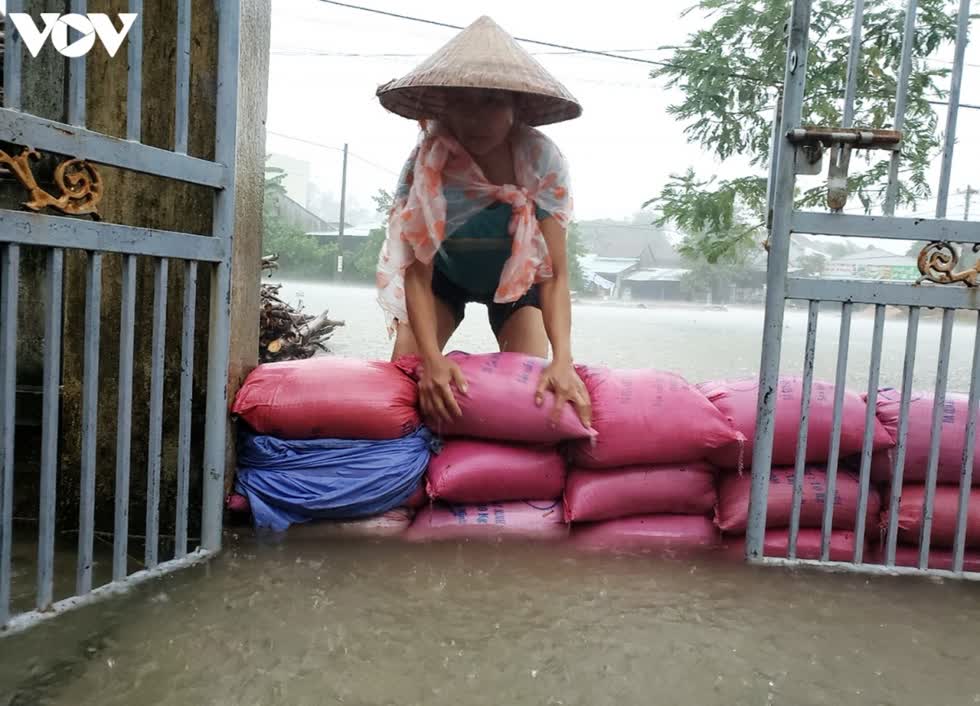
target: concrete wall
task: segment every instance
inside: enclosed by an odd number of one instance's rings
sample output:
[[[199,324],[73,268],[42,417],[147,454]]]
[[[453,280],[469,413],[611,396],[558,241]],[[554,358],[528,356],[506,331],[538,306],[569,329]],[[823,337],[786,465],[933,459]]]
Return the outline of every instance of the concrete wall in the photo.
[[[232,331],[229,391],[231,395],[256,361],[263,160],[271,0],[243,0],[242,54],[240,86],[237,221],[233,253]],[[105,221],[207,235],[211,231],[212,191],[100,165],[105,195],[99,211]],[[81,421],[80,409],[86,254],[71,250],[66,257],[61,462],[58,487],[59,524],[73,529],[77,516]],[[159,148],[173,149],[175,104],[176,2],[144,3],[142,142]],[[121,257],[104,257],[97,481],[97,525],[110,530],[114,489]],[[150,379],[153,261],[139,259],[132,437],[131,512],[133,534],[141,534],[147,460],[146,448]],[[191,50],[191,119],[188,151],[192,156],[213,159],[217,56],[217,20],[214,3],[194,3]],[[183,264],[172,260],[170,267],[165,353],[164,466],[161,499],[161,532],[167,532],[173,521],[175,486]],[[98,47],[88,55],[87,100],[88,128],[116,136],[125,137],[127,66],[125,47],[113,58]],[[42,300],[43,255],[27,251],[24,258],[18,361],[18,384],[29,384],[39,371]],[[25,56],[24,110],[64,121],[64,59],[47,49],[37,60]],[[199,481],[206,374],[210,287],[207,267],[199,267],[194,382],[193,480]],[[127,0],[89,0],[88,12],[125,13]],[[4,184],[2,206],[10,208],[22,199],[13,185]],[[63,10],[64,3],[32,2],[28,12]],[[31,494],[28,481],[17,494],[28,506],[22,510],[30,516]],[[191,512],[191,533],[196,531],[199,512]],[[200,487],[197,481],[192,487],[192,503]]]

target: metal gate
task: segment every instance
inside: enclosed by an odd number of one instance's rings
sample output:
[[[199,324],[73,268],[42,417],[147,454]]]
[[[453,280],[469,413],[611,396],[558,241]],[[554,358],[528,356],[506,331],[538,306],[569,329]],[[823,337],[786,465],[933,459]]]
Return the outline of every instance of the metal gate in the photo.
[[[142,0],[129,0],[129,12],[138,15],[127,37],[127,51],[115,58],[128,62],[125,139],[86,129],[86,57],[71,58],[67,68],[67,125],[21,111],[24,62],[32,60],[9,16],[23,6],[19,0],[8,0],[4,44],[4,100],[0,115],[0,139],[25,150],[18,156],[3,154],[3,163],[30,191],[30,210],[0,210],[0,635],[10,634],[63,611],[121,591],[138,582],[206,559],[220,549],[226,438],[231,246],[234,225],[240,5],[237,0],[215,2],[218,33],[214,161],[188,155],[188,128],[191,118],[191,0],[177,0],[177,47],[173,69],[177,81],[174,150],[162,149],[141,143],[143,63]],[[46,254],[39,502],[35,610],[11,610],[12,499],[15,485],[14,446],[20,264],[25,248],[43,248]],[[118,371],[119,389],[115,435],[115,524],[112,539],[112,581],[93,589],[93,560],[96,446],[103,255],[122,258],[121,300]],[[99,191],[98,164],[213,189],[212,232],[204,235],[110,224],[94,219],[84,205]],[[133,406],[134,337],[138,257],[154,262],[149,428],[134,431],[145,436],[148,450],[144,569],[130,574],[127,562]],[[87,260],[83,351],[81,468],[58,469],[59,404],[62,346],[63,282],[66,250],[84,251]],[[168,267],[184,268],[178,434],[175,547],[173,559],[158,557],[165,325],[168,300]],[[73,596],[53,601],[57,473],[79,473],[80,487],[77,568]],[[203,462],[191,460],[193,345],[199,268],[211,276]],[[58,167],[64,196],[59,200],[35,186],[28,159],[31,150],[65,157]],[[201,546],[188,553],[188,487],[191,472],[202,472]],[[85,14],[86,0],[71,0],[71,12]]]
[[[780,565],[806,565],[873,573],[913,573],[980,579],[980,574],[963,571],[968,506],[972,476],[980,368],[980,318],[973,353],[964,446],[951,570],[930,568],[930,544],[942,424],[949,372],[951,340],[956,312],[980,310],[978,264],[958,265],[963,243],[980,250],[980,223],[946,218],[971,1],[960,0],[955,48],[935,218],[894,217],[898,169],[902,153],[902,135],[916,26],[917,0],[906,0],[904,33],[892,131],[866,129],[852,125],[862,37],[863,0],[855,0],[842,126],[813,127],[801,125],[810,37],[811,0],[793,0],[790,18],[781,117],[774,128],[770,183],[770,228],[767,289],[756,436],[752,460],[752,492],[746,551],[749,562]],[[808,318],[802,377],[803,397],[796,458],[789,546],[786,556],[765,556],[766,519],[785,308],[788,300],[807,304]],[[797,552],[818,314],[829,303],[840,308],[833,421],[818,559],[800,559]],[[874,308],[865,428],[859,475],[860,491],[856,517],[854,551],[850,561],[830,561],[830,545],[839,465],[842,416],[854,306]],[[916,284],[788,277],[790,242],[793,233],[816,235],[923,241],[928,243],[917,260],[921,276]],[[920,315],[929,310],[942,310],[942,318],[924,493],[917,561],[914,566],[896,566],[896,545]],[[892,490],[881,499],[889,519],[882,538],[882,554],[876,561],[864,555],[864,542],[872,460],[872,440],[887,307],[899,307],[908,315],[897,444],[894,454]],[[840,211],[847,193],[846,168],[852,150],[890,150],[889,178],[883,216],[851,215]],[[797,173],[816,173],[800,167],[826,148],[830,153],[827,212],[799,210],[793,204]]]

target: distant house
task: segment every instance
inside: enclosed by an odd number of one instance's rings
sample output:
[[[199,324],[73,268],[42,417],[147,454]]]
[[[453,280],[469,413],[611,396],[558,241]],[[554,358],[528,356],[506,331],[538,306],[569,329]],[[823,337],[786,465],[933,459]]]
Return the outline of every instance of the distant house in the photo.
[[[577,222],[582,242],[590,254],[580,261],[588,281],[614,298],[669,300],[684,299],[680,287],[681,278],[688,271],[683,260],[661,229],[654,225],[600,220]]]
[[[878,248],[870,248],[866,250],[830,261],[824,273],[824,277],[836,279],[856,279],[857,280],[915,282],[920,276],[916,257],[901,255]]]
[[[681,283],[683,278],[690,270],[685,268],[642,268],[633,271],[623,278],[622,286],[623,290],[623,298],[633,300],[679,301],[689,299],[688,295],[682,291]]]
[[[345,225],[343,239],[344,254],[358,253],[367,242],[373,230],[384,228],[384,224],[350,225]],[[333,223],[330,228],[308,232],[307,235],[314,237],[322,244],[337,244],[340,240],[339,224]]]
[[[280,219],[305,232],[325,230],[338,224],[332,224],[285,194],[278,194],[269,197],[265,205],[268,215]]]
[[[683,261],[670,242],[663,230],[656,226],[604,220],[578,221],[577,224],[585,250],[602,258],[633,259],[639,261],[639,266],[646,268],[660,268],[683,267]]]

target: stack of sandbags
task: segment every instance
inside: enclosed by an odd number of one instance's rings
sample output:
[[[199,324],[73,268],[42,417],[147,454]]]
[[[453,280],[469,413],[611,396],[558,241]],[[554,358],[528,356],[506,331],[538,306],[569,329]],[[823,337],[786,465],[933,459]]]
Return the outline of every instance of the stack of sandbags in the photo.
[[[949,393],[944,400],[930,540],[929,567],[951,569],[956,528],[964,447],[967,442],[966,435],[968,395]],[[912,392],[910,401],[898,521],[900,545],[896,553],[896,565],[917,565],[923,519],[934,401],[932,396]],[[980,429],[970,442],[974,448],[970,492],[968,496],[965,563],[968,567],[980,568],[980,488],[975,487],[980,483]],[[876,412],[878,419],[897,441],[902,392],[889,388],[878,391]],[[890,498],[896,451],[891,449],[875,455],[872,470],[874,479],[882,484],[886,506]],[[882,526],[887,528],[888,516],[887,510],[882,516]]]
[[[418,541],[464,539],[494,539],[506,537],[534,540],[561,539],[567,534],[559,501],[565,481],[565,463],[554,444],[519,444],[463,438],[452,438],[444,441],[441,450],[430,459],[426,487],[428,496],[436,502],[420,511],[407,538]]]
[[[514,538],[532,540],[553,540],[567,536],[561,501],[566,472],[558,443],[569,440],[591,438],[595,433],[583,426],[570,403],[566,405],[556,426],[549,419],[555,400],[549,392],[540,406],[535,403],[535,390],[547,361],[515,353],[469,354],[454,352],[448,356],[459,365],[467,384],[467,394],[454,390],[462,415],[448,423],[437,419],[424,421],[443,438],[442,449],[432,456],[428,471],[427,490],[434,502],[419,512],[405,538],[417,541]],[[421,371],[418,359],[405,359],[398,364],[417,378]]]
[[[744,379],[725,382],[704,383],[698,387],[746,439],[743,449],[733,445],[712,454],[709,459],[722,470],[719,481],[719,499],[716,523],[732,546],[743,550],[748,518],[751,482],[750,464],[752,456],[758,404],[758,379]],[[801,416],[802,379],[784,376],[777,385],[772,467],[768,497],[765,554],[769,556],[786,556],[788,551],[788,530],[791,515],[795,464]],[[826,463],[829,459],[833,428],[834,384],[813,380],[810,400],[808,434],[805,457],[808,465],[804,472],[797,557],[807,559],[820,559],[821,531],[827,493]],[[860,482],[857,475],[840,464],[836,478],[831,529],[831,560],[849,561],[853,559]],[[862,451],[867,409],[861,396],[845,391],[842,418],[839,460]],[[865,536],[876,540],[881,497],[876,486],[868,489],[868,505]],[[873,438],[873,450],[888,449],[893,443],[892,438],[882,424],[876,420]]]
[[[295,525],[315,522],[300,533],[307,536],[353,535],[388,536],[406,528],[414,507],[425,502],[420,488],[433,443],[432,434],[422,425],[416,410],[417,385],[394,364],[333,357],[259,365],[248,377],[234,400],[232,412],[244,424],[239,431],[235,493],[245,498],[232,503],[240,507],[246,503],[257,528],[283,531]]]
[[[567,520],[572,522],[572,535],[577,546],[605,551],[632,551],[684,549],[717,545],[718,534],[709,517],[716,503],[714,469],[702,461],[719,449],[740,443],[741,437],[723,415],[694,387],[679,376],[653,369],[621,370],[582,367],[578,370],[589,391],[593,407],[593,425],[598,435],[595,440],[583,440],[569,445],[572,470],[567,481],[564,502]]]

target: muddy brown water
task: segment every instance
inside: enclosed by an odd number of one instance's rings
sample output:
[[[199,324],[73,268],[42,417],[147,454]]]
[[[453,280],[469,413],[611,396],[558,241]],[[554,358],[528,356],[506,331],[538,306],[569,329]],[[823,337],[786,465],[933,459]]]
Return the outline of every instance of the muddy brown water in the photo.
[[[904,578],[877,578],[753,567],[723,557],[600,556],[578,553],[564,544],[406,544],[396,541],[279,541],[239,528],[227,532],[226,551],[210,564],[171,575],[138,588],[126,596],[77,611],[0,641],[0,704],[145,704],[570,705],[678,704],[691,705],[980,704],[980,649],[975,630],[980,621],[980,587],[973,583]],[[693,381],[756,373],[762,316],[759,310],[643,309],[578,304],[575,308],[575,349],[581,362],[674,369]],[[301,295],[310,309],[329,307],[349,324],[335,335],[336,354],[386,358],[388,345],[370,290],[288,284],[288,296]],[[872,320],[856,316],[848,384],[865,386]],[[882,383],[898,384],[903,358],[904,322],[888,319]],[[966,323],[955,331],[950,389],[966,389],[974,329]],[[474,307],[451,345],[468,351],[490,348],[484,315]],[[817,375],[832,378],[838,318],[826,311],[822,316]],[[939,321],[922,321],[919,386],[932,385]],[[785,370],[800,369],[805,313],[788,313]],[[60,564],[59,582],[70,587],[74,568],[69,560]],[[97,571],[108,566],[109,556],[97,551]],[[32,576],[23,559],[16,571]]]

